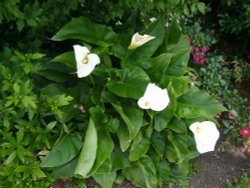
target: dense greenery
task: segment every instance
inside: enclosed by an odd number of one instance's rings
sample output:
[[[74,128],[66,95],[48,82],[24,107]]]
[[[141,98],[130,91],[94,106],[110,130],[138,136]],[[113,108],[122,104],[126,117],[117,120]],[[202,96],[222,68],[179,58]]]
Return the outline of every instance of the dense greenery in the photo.
[[[231,131],[230,124],[233,120],[247,123],[245,116],[241,116],[244,100],[230,83],[233,75],[228,68],[218,63],[224,59],[215,53],[209,53],[215,41],[210,31],[202,32],[201,21],[196,21],[195,27],[189,28],[191,18],[198,12],[204,14],[208,9],[203,2],[196,0],[173,0],[141,1],[123,0],[119,1],[81,0],[66,1],[34,0],[27,2],[23,0],[3,0],[0,4],[0,29],[2,49],[0,49],[0,82],[1,86],[0,97],[0,163],[0,187],[49,187],[54,180],[64,178],[85,188],[85,180],[90,176],[103,187],[107,188],[126,179],[130,180],[135,186],[152,188],[176,182],[186,186],[190,167],[189,161],[199,155],[196,148],[194,136],[189,127],[193,122],[210,121],[216,122],[214,116],[226,110],[225,105],[234,115],[234,119],[224,118],[223,123],[227,126],[226,132],[233,132],[238,139],[238,132],[243,125]],[[167,91],[170,102],[163,111],[144,110],[138,105],[138,101],[143,95],[150,82]],[[101,61],[90,74],[80,79],[73,45],[85,46],[91,55],[95,54]],[[136,32],[149,35],[154,38],[134,49],[129,49],[132,38]],[[191,63],[197,58],[197,54],[202,55],[196,64]],[[245,74],[235,68],[244,80]],[[226,70],[221,76],[217,77],[222,68]],[[83,58],[82,63],[89,63],[90,59]],[[190,43],[194,48],[190,57]],[[240,31],[249,26],[245,25]],[[196,78],[198,72],[200,78]]]

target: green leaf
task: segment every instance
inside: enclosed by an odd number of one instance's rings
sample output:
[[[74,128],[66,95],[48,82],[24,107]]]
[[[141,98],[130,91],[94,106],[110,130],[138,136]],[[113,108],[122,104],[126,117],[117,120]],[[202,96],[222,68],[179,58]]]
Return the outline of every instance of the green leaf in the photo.
[[[53,180],[54,179],[69,178],[74,176],[74,171],[76,167],[78,159],[79,158],[75,158],[66,164],[54,169],[52,173]]]
[[[137,99],[142,96],[148,83],[149,83],[150,79],[146,72],[142,69],[140,67],[134,66],[125,66],[119,73],[120,80],[116,81],[112,81],[107,84],[108,90],[113,93],[121,97],[132,98]]]
[[[32,168],[31,171],[31,175],[34,180],[41,178],[45,178],[46,176],[42,170],[38,167],[34,168]]]
[[[54,167],[59,166],[65,164],[73,159],[78,153],[82,145],[81,142],[81,138],[79,134],[75,134],[77,135],[67,135],[62,138],[58,143],[58,144],[54,146],[54,147],[42,162],[41,165],[41,167]]]
[[[186,118],[188,119],[202,117],[208,117],[213,116],[220,113],[222,111],[226,111],[226,110],[218,101],[207,94],[206,92],[202,91],[195,87],[195,88],[187,90],[182,96],[178,98],[178,104],[177,111],[176,113],[179,118]]]
[[[124,169],[123,168],[123,172],[127,179],[133,183],[131,184],[133,184],[139,187],[146,187],[144,179],[142,170],[139,165],[138,161],[137,161],[133,163],[128,167]]]
[[[155,113],[155,117],[154,126],[157,131],[161,131],[166,128],[171,120],[172,119],[177,107],[177,104],[175,92],[172,86],[172,83],[170,82],[167,89],[170,100],[170,102],[166,109],[156,114]]]
[[[119,147],[115,147],[115,149],[113,153],[112,154],[111,158],[112,166],[112,170],[118,170],[123,169],[129,166],[130,163],[128,159],[128,153],[126,152],[122,152],[120,148]]]
[[[69,67],[73,69],[76,69],[76,63],[75,59],[74,54],[73,52],[67,52],[62,54],[61,54],[57,56],[53,59],[52,58],[51,62],[58,62],[63,63]]]
[[[189,50],[188,48],[184,49],[183,49],[174,54],[172,58],[169,66],[166,73],[175,76],[181,76],[190,71],[190,67],[189,69],[187,65],[188,64],[189,56],[190,55]]]
[[[178,157],[174,147],[171,142],[170,143],[168,139],[165,143],[165,155],[164,153],[165,158],[167,158],[169,162],[174,163],[176,163],[178,161]]]
[[[179,137],[175,137],[177,136],[175,135],[170,131],[168,131],[168,139],[172,144],[175,150],[178,157],[178,163],[180,163],[184,161],[184,160],[188,158],[189,151],[187,147],[187,143],[179,141],[181,140],[177,138]],[[180,136],[179,134],[178,136]],[[185,136],[184,134],[183,136]]]
[[[24,135],[24,129],[19,129],[19,130],[16,134],[16,139],[18,144],[22,142]]]
[[[125,125],[121,124],[119,128],[117,134],[119,140],[121,151],[124,152],[128,149],[131,143],[131,141],[129,137],[129,133],[127,127],[126,129]]]
[[[145,156],[138,161],[138,162],[143,174],[144,180],[147,188],[158,188],[160,187],[158,183],[157,175],[155,167],[150,157],[146,156]]]
[[[79,39],[95,45],[106,47],[112,45],[111,41],[116,35],[113,31],[111,27],[108,27],[104,25],[98,24],[91,22],[88,18],[84,17],[78,17],[80,18],[73,19],[60,30],[52,37],[52,40],[58,41],[62,41],[68,39]]]
[[[107,173],[101,174],[97,174],[93,175],[93,177],[97,183],[98,182],[101,186],[103,188],[112,188],[112,186],[116,178],[116,172],[109,172]]]
[[[32,96],[23,96],[22,100],[22,104],[27,108],[37,109],[35,108],[37,108],[35,101],[36,103],[36,98]]]
[[[156,131],[153,131],[153,133],[151,139],[151,144],[158,155],[162,158],[164,154],[165,148],[165,140],[161,133]]]
[[[153,128],[153,127],[149,125],[147,128],[142,131],[138,133],[133,142],[130,148],[129,155],[129,160],[131,161],[135,161],[139,159],[141,157],[146,154],[149,148],[150,144],[150,140]]]
[[[166,71],[171,61],[172,55],[173,54],[168,53],[164,53],[160,55],[159,56],[148,59],[144,61],[143,65],[144,69],[146,69],[149,76],[154,83],[159,83]]]
[[[74,73],[74,70],[70,68],[62,63],[56,63],[58,64],[52,63],[48,63],[43,65],[43,70],[39,71],[38,74],[50,80],[58,82],[64,82],[72,78],[72,73]]]
[[[95,127],[95,125],[92,119],[93,118],[90,118],[88,127],[82,149],[75,171],[74,175],[79,175],[83,177],[87,177],[87,175],[93,166],[96,158],[97,152],[98,139],[97,136],[97,131]]]
[[[177,23],[176,19],[173,19],[170,26],[169,30],[168,39],[168,44],[171,43],[169,44],[173,43],[177,43],[178,42],[181,35],[181,29],[178,23]]]
[[[108,159],[110,159],[111,155],[111,151],[112,152],[114,148],[114,144],[112,139],[109,133],[105,132],[105,130],[101,129],[98,132],[98,146],[96,158],[95,162],[91,170],[88,174],[89,175],[94,174],[99,167]]]
[[[177,133],[187,133],[187,127],[184,120],[183,119],[179,119],[173,118],[175,119],[171,119],[173,120],[169,123],[168,128],[172,130]]]
[[[181,76],[179,77],[171,76],[171,82],[175,92],[176,97],[178,97],[182,95],[185,91],[187,87],[189,82],[190,82],[190,78],[187,76]]]
[[[128,130],[129,135],[129,139],[128,142],[131,143],[131,142],[135,137],[139,131],[140,129],[143,125],[143,111],[139,108],[131,106],[123,106],[123,107],[112,103],[112,105],[114,108],[118,113],[119,114],[126,125]]]
[[[8,165],[12,163],[16,158],[17,156],[17,152],[15,151],[13,151],[4,162],[4,165]]]
[[[198,2],[196,5],[199,11],[203,14],[207,13],[206,12],[206,7],[205,3],[201,2]]]
[[[164,183],[168,183],[169,182],[169,178],[171,170],[171,169],[170,165],[168,161],[163,159],[159,164],[158,169],[159,176]]]

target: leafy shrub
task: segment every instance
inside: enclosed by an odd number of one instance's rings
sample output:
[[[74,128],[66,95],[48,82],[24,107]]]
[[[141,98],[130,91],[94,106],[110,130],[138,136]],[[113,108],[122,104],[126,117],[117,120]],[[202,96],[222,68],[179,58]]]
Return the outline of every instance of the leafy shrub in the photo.
[[[149,18],[156,17],[164,15],[168,18],[181,18],[184,9],[189,12],[200,10],[198,11],[205,12],[205,4],[196,0],[187,1],[173,0],[165,2],[164,0],[153,1],[149,0],[146,1],[142,0],[136,2],[131,0],[113,1],[105,1],[95,0],[91,1],[81,0],[60,0],[56,1],[44,0],[32,0],[28,2],[24,0],[2,0],[0,4],[0,31],[1,37],[0,42],[6,46],[22,49],[24,51],[33,52],[41,49],[48,54],[53,47],[54,47],[49,38],[65,24],[75,17],[84,16],[91,18],[97,22],[113,26],[121,22],[123,23],[130,17],[129,24],[140,28],[143,22],[149,22]]]
[[[1,163],[0,172],[0,183],[1,187],[48,187],[52,180],[51,176],[48,172],[41,169],[40,164],[42,158],[54,144],[63,129],[61,124],[51,117],[59,114],[62,106],[67,105],[70,100],[69,96],[54,94],[52,99],[47,92],[40,91],[46,81],[39,76],[39,72],[42,71],[43,54],[38,53],[28,54],[23,54],[17,51],[14,52],[6,47],[4,51],[0,56],[0,82],[1,86],[0,99],[0,124],[1,128],[0,132],[1,138],[0,159]]]
[[[133,33],[133,28],[122,34],[115,33],[111,27],[94,23],[85,17],[80,17],[65,25],[52,39],[56,41],[61,41],[73,39],[74,43],[86,46],[91,52],[83,60],[84,65],[95,61],[97,65],[91,74],[79,79],[75,73],[75,63],[73,49],[55,57],[41,74],[48,79],[56,82],[44,88],[45,93],[53,94],[57,91],[68,94],[73,98],[69,105],[61,109],[62,115],[56,117],[57,121],[64,123],[66,129],[41,164],[44,170],[52,168],[52,175],[53,179],[76,177],[86,178],[91,176],[103,187],[111,187],[115,180],[125,177],[134,184],[141,187],[161,187],[163,183],[167,183],[172,179],[178,179],[186,182],[189,166],[189,160],[198,155],[193,137],[188,130],[189,125],[196,121],[213,120],[214,115],[225,110],[217,101],[204,92],[195,87],[189,86],[189,79],[187,75],[190,70],[187,65],[189,57],[189,44],[186,37],[182,35],[177,23],[174,19],[170,25],[166,28],[164,19],[159,19],[144,30],[139,31],[155,37],[148,42],[134,49],[128,49]],[[158,86],[167,90],[170,100],[168,107],[161,111],[145,110],[138,107],[137,101],[143,95],[148,83],[154,83]],[[80,73],[76,70],[78,77],[82,77]],[[67,67],[58,69],[62,64]],[[77,63],[77,69],[82,65]],[[101,60],[100,65],[98,59],[98,55]],[[53,68],[53,75],[50,73]]]

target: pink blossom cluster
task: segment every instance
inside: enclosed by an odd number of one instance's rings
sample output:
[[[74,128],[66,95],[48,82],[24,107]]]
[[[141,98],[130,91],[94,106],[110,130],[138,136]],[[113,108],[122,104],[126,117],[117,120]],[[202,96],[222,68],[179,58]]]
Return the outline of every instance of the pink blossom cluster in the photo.
[[[210,52],[210,48],[209,46],[205,46],[201,48],[200,48],[196,46],[192,45],[191,47],[190,45],[190,51],[193,58],[193,63],[197,64],[201,64],[202,65],[206,63],[206,59],[205,55],[209,50]],[[189,37],[188,40],[190,42],[192,42],[193,38],[192,40],[192,37]]]
[[[244,137],[250,137],[250,128],[246,126],[244,127],[239,131],[240,135],[242,135]]]

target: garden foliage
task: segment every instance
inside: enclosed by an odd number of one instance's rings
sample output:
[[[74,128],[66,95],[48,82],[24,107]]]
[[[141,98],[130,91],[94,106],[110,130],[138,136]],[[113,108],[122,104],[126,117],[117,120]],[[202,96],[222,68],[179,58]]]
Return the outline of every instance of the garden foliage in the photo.
[[[61,116],[56,116],[55,121],[62,123],[69,128],[63,133],[41,164],[44,169],[52,169],[53,178],[68,178],[74,176],[85,178],[92,176],[96,181],[104,187],[110,187],[119,176],[126,177],[134,184],[141,187],[160,187],[164,183],[168,183],[171,177],[185,179],[188,173],[188,161],[198,155],[193,137],[188,128],[191,123],[204,120],[213,120],[213,116],[225,109],[214,99],[204,92],[195,87],[189,85],[190,80],[187,75],[191,70],[187,65],[189,58],[189,45],[187,37],[183,36],[177,23],[173,20],[167,28],[163,19],[157,20],[142,32],[156,37],[136,49],[128,50],[133,33],[130,29],[126,34],[119,35],[113,31],[111,27],[94,23],[86,17],[80,17],[65,25],[52,39],[56,41],[75,39],[75,44],[86,45],[91,52],[99,55],[101,62],[88,77],[77,78],[76,71],[76,65],[73,48],[69,51],[59,55],[52,60],[50,64],[58,67],[64,64],[65,68],[64,72],[59,69],[54,69],[58,74],[51,74],[49,69],[43,71],[43,75],[49,79],[61,83],[53,83],[43,88],[43,92],[52,94],[56,91],[72,98],[68,105],[61,109]],[[154,83],[162,88],[166,88],[169,94],[170,102],[167,108],[159,112],[141,109],[137,104],[138,99],[142,97],[148,83]]]
[[[185,181],[189,172],[189,160],[199,155],[197,151],[193,133],[189,130],[189,126],[195,122],[208,121],[214,121],[213,116],[226,110],[216,99],[191,84],[189,73],[193,71],[188,65],[190,55],[188,37],[183,35],[178,23],[183,10],[186,15],[197,10],[205,12],[204,4],[197,1],[170,1],[165,4],[161,0],[154,3],[148,1],[148,6],[144,7],[145,3],[133,3],[129,0],[121,1],[117,3],[100,1],[90,4],[84,1],[59,1],[61,6],[54,2],[48,1],[36,1],[25,4],[21,1],[10,1],[4,0],[2,3],[4,10],[0,10],[0,16],[1,28],[8,24],[12,29],[8,32],[0,31],[5,36],[1,40],[7,46],[13,46],[17,45],[27,51],[33,51],[35,47],[41,47],[48,33],[52,33],[67,22],[72,15],[85,15],[73,19],[59,30],[52,38],[53,44],[42,51],[53,50],[54,45],[61,46],[48,54],[50,55],[66,49],[64,53],[50,59],[39,53],[22,53],[5,48],[0,55],[0,83],[2,87],[0,94],[0,144],[0,159],[2,164],[0,168],[0,185],[4,187],[48,187],[50,183],[59,178],[72,179],[79,179],[83,187],[85,178],[92,177],[104,188],[108,188],[126,178],[138,187],[161,187],[173,180]],[[162,111],[144,110],[138,104],[138,100],[144,96],[146,89],[150,82],[168,92],[169,102]],[[91,55],[95,54],[99,58],[90,74],[83,76],[79,74],[74,49],[74,45],[85,46],[89,57],[82,62],[92,62]],[[154,37],[152,39],[136,47],[129,48],[131,40],[136,32]],[[166,18],[158,18],[161,12],[167,12]],[[101,5],[107,7],[106,12],[99,11]],[[157,20],[148,21],[151,16],[156,16]],[[39,36],[37,31],[42,31]],[[29,31],[29,35],[24,34]]]

